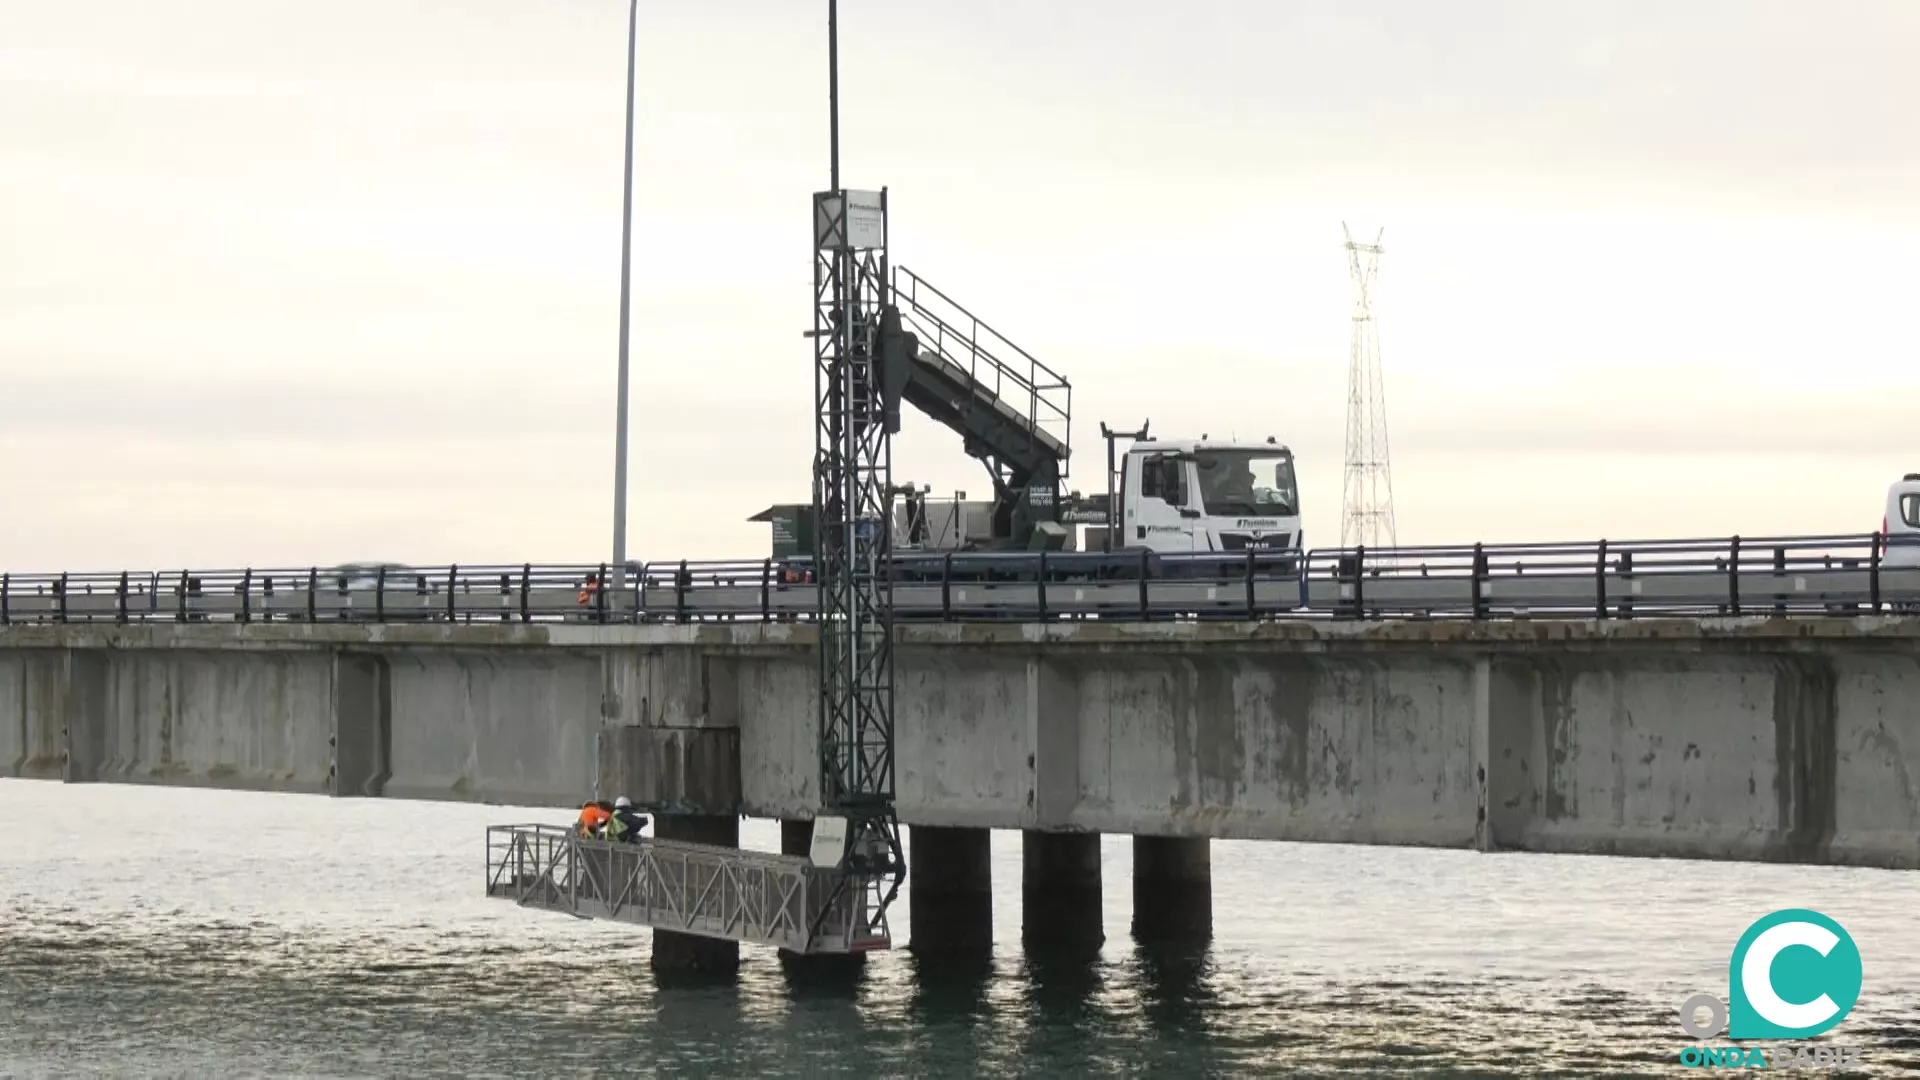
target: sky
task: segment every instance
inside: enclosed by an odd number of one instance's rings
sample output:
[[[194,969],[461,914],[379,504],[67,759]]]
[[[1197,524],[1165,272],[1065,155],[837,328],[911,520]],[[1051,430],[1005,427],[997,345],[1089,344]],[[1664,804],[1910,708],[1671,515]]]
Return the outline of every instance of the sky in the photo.
[[[1073,383],[1073,489],[1104,489],[1099,422],[1167,435],[1274,436],[1298,454],[1308,545],[1338,543],[1352,295],[1341,224],[1385,242],[1375,295],[1401,543],[1866,532],[1879,524],[1887,484],[1919,468],[1920,296],[1920,4],[1902,3],[1220,0],[841,0],[842,179],[890,193],[892,258],[951,295]],[[598,562],[610,557],[627,6],[617,0],[88,0],[0,0],[0,569]],[[812,443],[809,195],[828,186],[826,14],[823,0],[641,0],[636,108],[629,557],[651,559],[761,557],[769,534],[750,514],[807,496]],[[987,476],[950,432],[912,416],[894,445],[895,479],[982,496]]]

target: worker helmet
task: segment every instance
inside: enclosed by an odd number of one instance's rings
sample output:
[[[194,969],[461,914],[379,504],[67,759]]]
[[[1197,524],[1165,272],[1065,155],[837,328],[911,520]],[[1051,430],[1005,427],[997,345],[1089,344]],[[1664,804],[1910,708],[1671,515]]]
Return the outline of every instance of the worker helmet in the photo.
[[[626,809],[631,807],[631,801],[624,795],[617,798],[614,804],[617,809]]]

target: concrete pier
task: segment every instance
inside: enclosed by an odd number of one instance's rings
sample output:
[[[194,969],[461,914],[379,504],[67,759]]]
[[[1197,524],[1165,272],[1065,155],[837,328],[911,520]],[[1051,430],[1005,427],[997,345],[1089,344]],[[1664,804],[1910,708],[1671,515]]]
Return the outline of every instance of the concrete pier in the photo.
[[[341,652],[334,654],[331,673],[331,687],[333,711],[332,760],[329,770],[329,790],[335,797],[382,797],[392,773],[391,669],[386,657],[378,653]]]
[[[779,955],[782,967],[790,980],[813,987],[838,986],[857,979],[866,962],[866,953],[824,954],[802,954],[781,948]],[[781,853],[787,855],[805,857],[809,855],[815,823],[809,819],[781,819]]]
[[[993,940],[993,906],[989,829],[916,826],[908,834],[909,898],[912,952],[929,960],[990,960]]]
[[[650,968],[661,976],[725,979],[737,974],[739,963],[739,943],[654,929]],[[659,839],[690,842],[728,847],[739,847],[739,817],[732,815],[661,814],[655,820],[655,834]]]
[[[1023,899],[1022,936],[1025,949],[1074,953],[1097,952],[1104,941],[1100,834],[1092,833],[1045,832],[1030,830],[1022,832],[1023,866]]]
[[[1138,836],[1133,838],[1133,936],[1144,943],[1198,942],[1209,939],[1212,931],[1211,914],[1210,842],[1207,838]]]

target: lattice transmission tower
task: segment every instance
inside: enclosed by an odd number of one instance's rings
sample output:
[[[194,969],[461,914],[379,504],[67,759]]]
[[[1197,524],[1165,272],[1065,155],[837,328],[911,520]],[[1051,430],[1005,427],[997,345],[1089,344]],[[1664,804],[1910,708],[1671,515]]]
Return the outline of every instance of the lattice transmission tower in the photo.
[[[1341,522],[1341,548],[1392,548],[1397,544],[1384,390],[1373,298],[1385,230],[1380,230],[1372,243],[1356,242],[1344,221],[1343,229],[1353,288],[1343,510]]]

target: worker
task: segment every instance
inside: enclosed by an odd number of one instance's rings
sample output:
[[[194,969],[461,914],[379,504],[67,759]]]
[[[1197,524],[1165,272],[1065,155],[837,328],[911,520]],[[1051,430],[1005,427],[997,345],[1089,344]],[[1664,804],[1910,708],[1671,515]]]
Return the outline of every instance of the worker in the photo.
[[[603,835],[605,826],[611,815],[610,810],[604,803],[590,800],[584,802],[575,826],[576,834],[584,838],[592,838]]]
[[[648,817],[636,810],[630,800],[624,795],[617,798],[614,803],[613,820],[621,824],[621,835],[617,838],[630,842],[638,842],[648,822]],[[610,834],[613,826],[609,823]]]
[[[603,825],[599,837],[606,840],[616,842],[622,842],[628,839],[628,826],[617,810],[609,814],[607,819]]]
[[[590,606],[593,602],[600,588],[600,581],[597,571],[590,571],[586,576],[582,586],[577,594],[577,605],[583,608]]]

